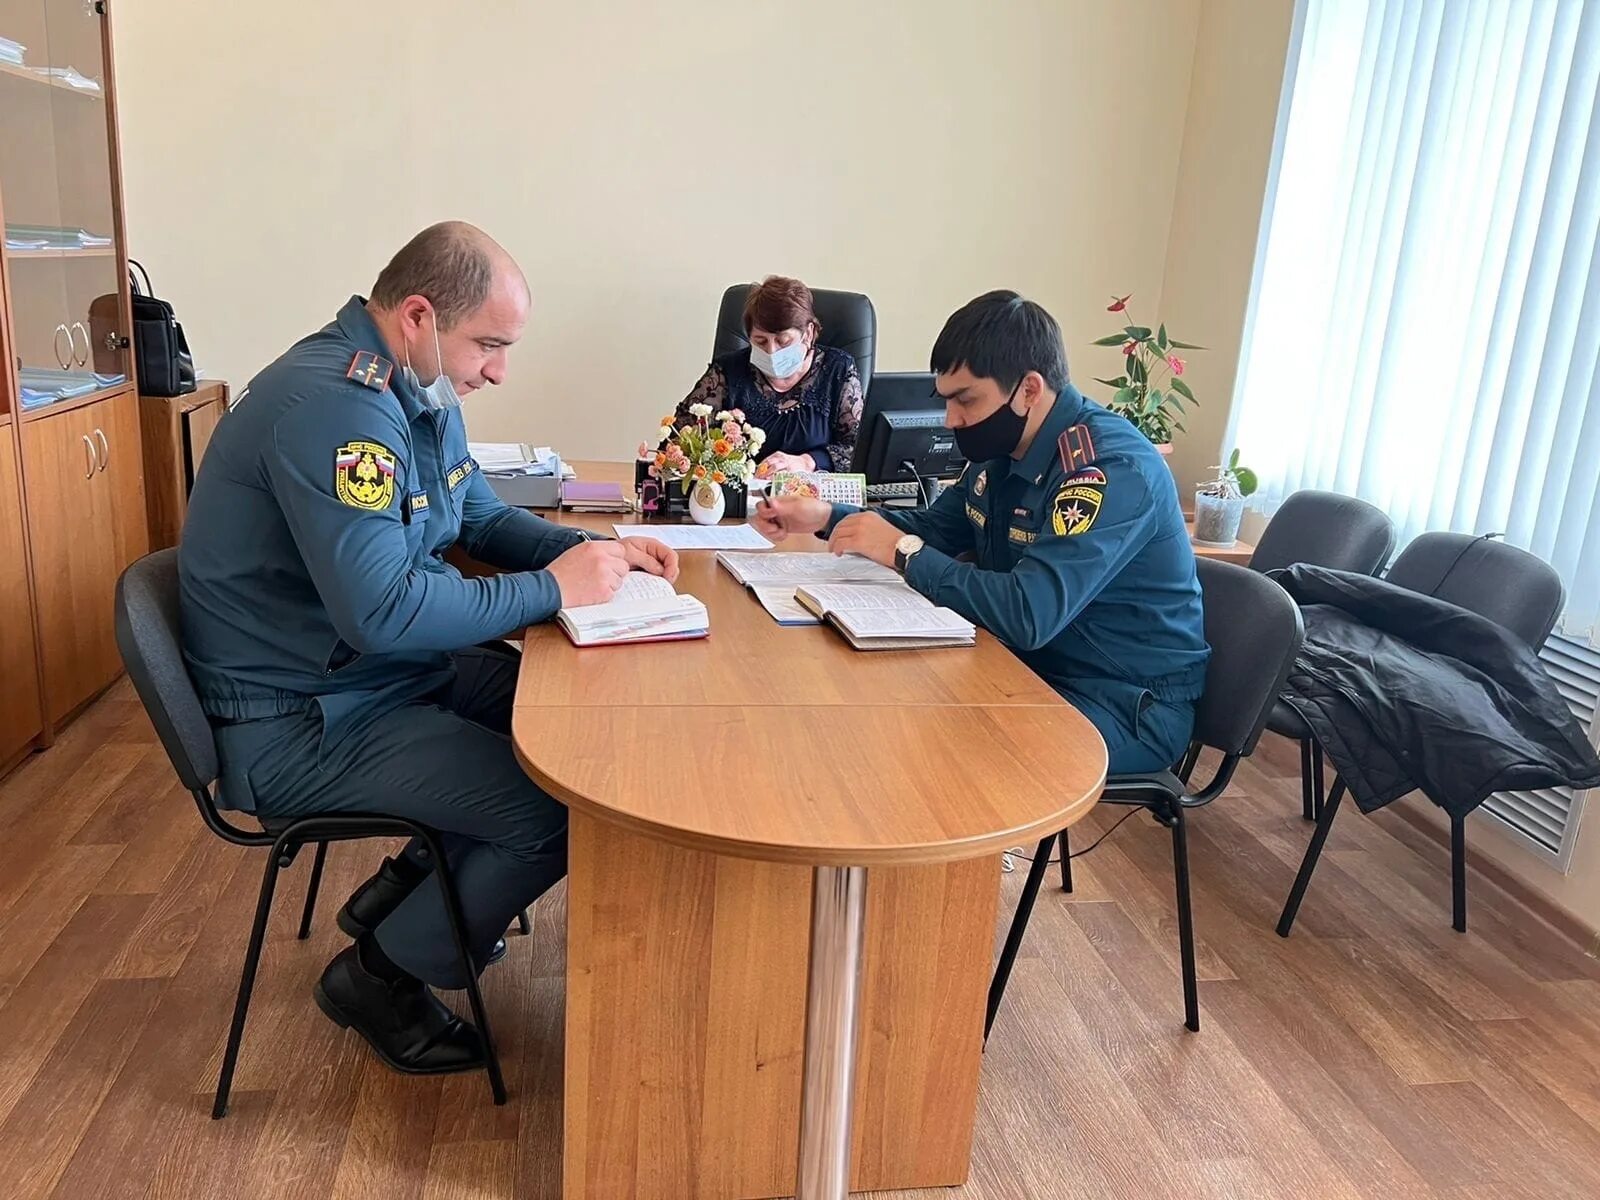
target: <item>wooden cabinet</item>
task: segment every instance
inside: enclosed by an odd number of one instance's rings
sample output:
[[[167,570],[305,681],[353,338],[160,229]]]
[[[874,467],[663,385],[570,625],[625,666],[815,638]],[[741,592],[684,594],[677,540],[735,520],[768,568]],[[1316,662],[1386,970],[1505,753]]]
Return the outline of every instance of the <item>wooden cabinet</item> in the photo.
[[[227,383],[216,380],[201,380],[195,392],[177,397],[139,396],[139,407],[146,471],[145,490],[151,549],[158,549],[176,545],[180,535],[194,478],[213,432],[227,411],[229,396]]]
[[[129,340],[131,317],[123,223],[109,20],[104,5],[77,0],[0,0],[0,195],[0,552],[0,771],[31,745],[48,745],[57,727],[119,676],[122,669],[114,638],[112,602],[118,573],[149,547],[139,415]]]
[[[122,570],[148,550],[136,396],[127,393],[22,425],[23,470],[29,486],[28,509],[47,718],[57,724],[106,687],[123,670],[114,638],[112,605],[115,583]]]
[[[34,622],[24,537],[24,522],[12,424],[0,424],[0,682],[0,771],[13,762],[43,732],[42,711],[38,687]]]

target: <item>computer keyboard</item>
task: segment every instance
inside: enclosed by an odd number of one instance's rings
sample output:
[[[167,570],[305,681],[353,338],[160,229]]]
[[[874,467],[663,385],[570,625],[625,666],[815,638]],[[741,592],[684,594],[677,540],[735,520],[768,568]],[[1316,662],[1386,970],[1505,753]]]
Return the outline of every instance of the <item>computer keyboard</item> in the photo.
[[[914,499],[920,497],[920,487],[916,481],[904,482],[869,484],[866,488],[866,496],[869,502],[899,499]]]

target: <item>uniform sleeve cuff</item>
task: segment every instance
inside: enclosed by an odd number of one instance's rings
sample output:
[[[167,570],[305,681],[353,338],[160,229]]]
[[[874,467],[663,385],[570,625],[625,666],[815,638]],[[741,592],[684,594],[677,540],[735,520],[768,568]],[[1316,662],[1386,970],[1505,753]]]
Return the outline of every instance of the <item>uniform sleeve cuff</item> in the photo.
[[[547,569],[515,575],[522,589],[525,611],[525,624],[534,624],[546,621],[555,615],[561,605],[559,584]]]
[[[956,567],[956,561],[951,556],[926,543],[923,548],[913,555],[908,561],[905,573],[906,582],[916,591],[937,603],[939,591],[951,570]]]
[[[830,537],[836,525],[846,517],[864,510],[852,505],[835,503],[831,505],[831,512],[829,518],[824,527],[817,536],[825,539]]]

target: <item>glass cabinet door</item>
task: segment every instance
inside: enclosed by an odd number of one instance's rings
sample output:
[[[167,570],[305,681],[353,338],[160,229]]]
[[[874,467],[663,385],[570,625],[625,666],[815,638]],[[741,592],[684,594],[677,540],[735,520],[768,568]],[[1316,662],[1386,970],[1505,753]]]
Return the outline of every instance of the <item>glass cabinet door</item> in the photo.
[[[103,20],[91,0],[0,0],[0,195],[5,224],[7,273],[12,301],[13,352],[20,362],[23,411],[121,385],[126,379],[128,352],[120,343],[126,333],[120,301],[120,277],[107,116]]]
[[[115,386],[126,381],[127,355],[121,344],[126,334],[121,306],[121,275],[106,93],[109,84],[104,19],[93,0],[44,0],[51,58],[53,111],[62,226],[77,243],[62,249],[68,323],[72,346],[72,371],[94,373],[102,386]]]

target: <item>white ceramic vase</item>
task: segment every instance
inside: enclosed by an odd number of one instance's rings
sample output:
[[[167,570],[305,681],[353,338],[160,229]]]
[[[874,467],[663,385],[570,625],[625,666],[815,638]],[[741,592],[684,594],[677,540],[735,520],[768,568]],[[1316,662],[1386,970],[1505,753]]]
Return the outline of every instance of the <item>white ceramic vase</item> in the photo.
[[[715,525],[723,518],[726,505],[723,489],[716,484],[706,480],[695,485],[691,490],[688,502],[688,508],[691,518],[695,523],[703,525]]]

